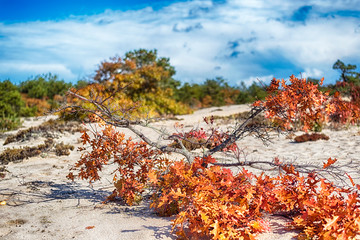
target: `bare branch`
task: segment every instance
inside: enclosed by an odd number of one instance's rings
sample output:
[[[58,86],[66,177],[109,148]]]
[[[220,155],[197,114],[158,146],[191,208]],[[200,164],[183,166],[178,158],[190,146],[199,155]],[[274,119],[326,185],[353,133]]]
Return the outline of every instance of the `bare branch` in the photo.
[[[251,110],[250,115],[247,119],[234,130],[233,133],[229,135],[227,139],[220,144],[213,148],[205,152],[204,156],[209,156],[214,154],[215,152],[219,152],[223,150],[225,148],[231,145],[244,136],[246,132],[251,132],[252,128],[247,128],[248,123],[264,110],[264,108],[262,107],[253,107]]]

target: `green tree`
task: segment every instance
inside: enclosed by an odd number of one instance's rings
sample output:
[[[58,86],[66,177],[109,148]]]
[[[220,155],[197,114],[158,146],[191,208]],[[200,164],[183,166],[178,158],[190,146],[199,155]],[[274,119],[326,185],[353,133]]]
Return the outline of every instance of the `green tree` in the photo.
[[[15,129],[21,124],[19,117],[22,109],[23,109],[24,103],[21,98],[20,92],[18,90],[17,86],[13,85],[9,80],[4,80],[6,81],[0,82],[0,131],[6,130],[4,131]]]
[[[19,116],[21,108],[24,106],[24,102],[22,101],[20,93],[17,87],[10,82],[10,80],[6,80],[2,82],[0,82],[0,94],[1,98],[0,103],[0,117],[2,117]]]
[[[53,99],[55,95],[64,95],[66,92],[72,85],[71,83],[65,83],[64,80],[59,80],[58,76],[50,73],[47,74],[39,75],[38,75],[31,79],[29,79],[25,81],[20,84],[20,91],[28,95],[28,97],[33,98],[41,99],[46,98]]]
[[[71,83],[67,83],[63,80],[59,80],[57,75],[53,75],[49,74],[50,75],[45,75],[47,80],[47,97],[50,97],[48,98],[53,99],[55,95],[64,95],[72,86],[72,84]]]
[[[225,79],[221,77],[217,77],[214,79],[209,79],[205,80],[202,84],[192,84],[186,83],[178,89],[177,94],[178,100],[190,105],[190,106],[195,107],[221,106],[229,104],[234,104],[240,92],[237,88],[229,86]]]
[[[47,86],[45,78],[41,76],[36,76],[36,77],[32,79],[27,79],[29,80],[20,83],[20,89],[21,93],[25,93],[26,94],[30,97],[32,98],[36,98],[41,99],[47,96]]]
[[[140,49],[132,51],[126,53],[124,60],[127,61],[134,61],[137,69],[147,69],[147,67],[155,67],[159,68],[163,70],[163,74],[160,75],[154,79],[154,75],[148,74],[148,71],[141,71],[141,77],[145,79],[145,87],[152,88],[154,84],[162,89],[171,88],[175,93],[180,84],[181,83],[173,78],[176,72],[174,67],[170,65],[170,61],[169,58],[162,57],[158,57],[156,49],[152,50]]]
[[[353,83],[357,85],[359,85],[360,83],[360,76],[359,72],[353,71],[357,68],[356,65],[348,64],[347,65],[342,62],[341,60],[338,60],[334,63],[333,68],[333,69],[338,70],[340,70],[341,73],[340,80],[341,81],[348,83]]]
[[[264,100],[267,95],[266,87],[258,85],[258,84],[254,82],[248,88],[243,81],[241,84],[239,87],[240,93],[237,98],[236,101],[236,103],[242,104],[247,103],[251,103],[257,100]]]
[[[126,89],[127,93],[133,100],[137,101],[147,93],[154,93],[159,89],[164,90],[171,89],[173,95],[181,83],[173,78],[175,71],[174,67],[170,65],[170,62],[168,58],[158,57],[156,49],[152,50],[140,49],[132,51],[126,53],[124,58],[116,57],[112,58],[108,61],[102,62],[93,79],[96,83],[113,82],[121,82],[122,86],[129,85]]]
[[[214,78],[216,79],[207,79],[203,85],[203,89],[202,91],[203,95],[203,99],[207,96],[211,97],[212,104],[210,105],[215,106],[220,106],[225,105],[224,93],[223,90],[229,87],[228,85],[223,78],[219,77]]]
[[[204,95],[202,91],[202,86],[198,84],[195,84],[185,83],[177,90],[176,94],[177,100],[182,102],[190,106],[191,107],[196,107],[199,103],[200,105],[200,101]]]
[[[85,80],[78,80],[74,87],[77,89],[80,89],[87,86],[88,84],[89,86],[89,81]]]
[[[185,114],[191,111],[187,105],[177,102],[175,94],[180,82],[172,78],[175,73],[174,67],[171,66],[168,58],[158,57],[156,50],[149,50],[141,49],[127,52],[124,58],[118,57],[110,58],[110,61],[105,61],[101,63],[94,76],[90,85],[84,88],[84,91],[92,92],[97,91],[97,93],[105,98],[111,96],[116,100],[123,101],[119,104],[125,106],[129,104],[134,105],[135,102],[142,106],[136,110],[142,114],[148,113],[153,116],[157,115],[176,114]]]

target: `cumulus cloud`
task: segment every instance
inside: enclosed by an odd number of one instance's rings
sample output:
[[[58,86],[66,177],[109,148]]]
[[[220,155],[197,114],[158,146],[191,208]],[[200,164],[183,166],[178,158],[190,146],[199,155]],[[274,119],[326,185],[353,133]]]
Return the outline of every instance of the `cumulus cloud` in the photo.
[[[99,63],[115,55],[123,56],[125,52],[140,48],[157,49],[160,56],[168,57],[177,70],[176,78],[184,82],[201,82],[207,78],[223,77],[233,84],[244,81],[247,85],[258,78],[268,81],[273,77],[286,78],[292,74],[305,73],[310,77],[324,77],[334,81],[337,77],[337,73],[331,69],[333,63],[338,59],[360,65],[358,58],[360,54],[360,36],[359,32],[360,18],[351,13],[360,11],[359,1],[345,1],[308,0],[304,5],[302,1],[264,0],[245,1],[239,0],[228,0],[219,4],[212,1],[189,1],[177,3],[155,10],[150,7],[134,11],[114,11],[108,10],[101,14],[89,16],[73,16],[63,20],[53,21],[17,23],[8,24],[0,23],[0,79],[24,80],[24,76],[50,72],[57,73],[66,80],[73,81],[93,73]]]

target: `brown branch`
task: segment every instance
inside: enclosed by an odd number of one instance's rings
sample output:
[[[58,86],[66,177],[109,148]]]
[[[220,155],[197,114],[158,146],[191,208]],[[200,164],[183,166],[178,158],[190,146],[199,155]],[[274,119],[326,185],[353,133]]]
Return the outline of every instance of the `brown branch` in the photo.
[[[74,105],[66,106],[58,109],[54,112],[59,112],[69,108],[71,109],[76,108],[82,111],[88,112],[94,114],[107,124],[117,127],[126,128],[128,129],[138,136],[138,137],[151,146],[158,149],[163,152],[171,152],[178,153],[182,155],[190,162],[194,159],[194,155],[183,146],[182,145],[182,149],[171,147],[167,145],[152,141],[151,139],[146,136],[139,130],[135,128],[135,125],[139,125],[144,127],[148,127],[147,124],[144,124],[140,121],[131,121],[128,119],[123,118],[119,119],[119,117],[113,115],[114,111],[110,111],[108,108],[103,105],[103,102],[99,102],[95,100],[89,99],[74,92],[70,91],[67,93],[85,102],[88,102],[94,105],[98,109],[96,110],[86,109],[82,106]]]
[[[262,107],[254,107],[251,109],[251,113],[249,117],[238,127],[233,131],[233,133],[228,136],[227,139],[220,144],[213,148],[205,152],[204,156],[206,157],[212,155],[216,152],[220,152],[221,151],[225,148],[231,145],[244,136],[244,134],[250,130],[251,129],[247,128],[247,124],[265,109]]]
[[[190,151],[186,150],[186,148],[181,149],[172,147],[155,142],[151,140],[140,131],[136,129],[133,125],[129,124],[129,125],[125,127],[128,128],[130,130],[147,143],[151,146],[156,148],[163,152],[171,152],[178,153],[182,155],[190,162],[194,159],[194,156]]]

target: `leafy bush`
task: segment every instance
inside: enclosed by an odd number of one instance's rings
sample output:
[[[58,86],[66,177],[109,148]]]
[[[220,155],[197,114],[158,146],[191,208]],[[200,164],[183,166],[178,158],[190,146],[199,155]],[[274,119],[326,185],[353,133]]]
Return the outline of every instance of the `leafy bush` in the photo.
[[[257,234],[269,230],[269,225],[263,218],[264,213],[284,215],[291,219],[291,226],[299,231],[298,239],[351,239],[360,233],[360,187],[345,172],[338,175],[342,181],[351,181],[352,188],[338,187],[321,176],[324,171],[332,172],[336,159],[329,158],[322,168],[281,163],[277,157],[272,161],[260,160],[248,160],[241,157],[242,150],[235,142],[247,135],[252,135],[266,142],[270,126],[250,123],[264,111],[266,117],[284,130],[297,128],[306,131],[312,130],[317,123],[326,124],[331,120],[330,115],[344,112],[358,121],[359,108],[351,108],[353,103],[345,102],[337,96],[330,97],[319,90],[318,84],[291,76],[289,81],[274,79],[268,88],[269,95],[262,101],[257,101],[246,119],[227,132],[222,132],[213,125],[214,119],[203,119],[211,125],[209,130],[198,129],[182,132],[178,123],[176,134],[168,134],[164,129],[156,129],[160,134],[159,141],[152,140],[153,136],[148,136],[140,129],[149,125],[139,117],[135,122],[131,116],[133,108],[124,108],[121,116],[111,109],[114,95],[89,95],[83,96],[71,91],[70,95],[87,104],[78,107],[93,114],[91,120],[101,125],[91,135],[84,131],[82,137],[84,146],[80,149],[83,153],[80,159],[70,170],[68,177],[73,180],[77,177],[91,182],[100,180],[100,171],[112,162],[117,165],[113,176],[114,190],[107,200],[121,199],[129,205],[137,204],[141,200],[146,188],[152,190],[151,206],[161,215],[169,216],[174,214],[173,227],[180,238],[191,239],[254,239]],[[273,169],[279,169],[279,175],[271,177],[263,173],[257,176],[244,169],[235,174],[225,167],[236,166],[252,166],[258,164],[266,164]],[[143,141],[136,142],[116,130],[115,126],[129,129]],[[185,160],[171,161],[166,157],[169,152],[183,155]],[[106,87],[101,83],[90,86],[95,90],[102,90]],[[346,123],[340,118],[339,124]],[[230,163],[226,160],[235,160]]]
[[[46,74],[40,75],[34,77],[33,79],[29,79],[23,82],[21,82],[19,88],[21,93],[25,93],[30,98],[42,99],[44,98],[53,99],[55,95],[63,95],[72,87],[72,83],[65,83],[64,80],[59,80],[57,75],[53,75],[50,73]]]
[[[159,151],[150,149],[144,142],[135,142],[130,139],[125,139],[124,133],[119,133],[111,126],[107,126],[100,132],[94,133],[92,138],[84,131],[82,137],[84,146],[90,144],[91,148],[90,152],[85,152],[72,169],[68,176],[71,180],[75,178],[73,171],[79,171],[77,176],[82,179],[87,179],[91,182],[101,179],[98,172],[112,161],[118,165],[113,178],[115,190],[106,200],[113,200],[119,197],[130,205],[138,203],[142,198],[142,194],[147,186],[153,190],[151,207],[161,216],[168,216],[175,215],[173,226],[179,237],[187,238],[236,239],[252,239],[259,233],[270,230],[269,223],[262,218],[264,213],[276,214],[280,213],[292,219],[290,227],[300,230],[298,237],[302,239],[318,238],[323,239],[348,239],[360,233],[360,199],[357,191],[338,187],[332,183],[312,172],[304,176],[300,175],[293,166],[281,164],[278,160],[273,163],[286,173],[275,177],[269,177],[263,174],[257,176],[243,169],[238,174],[234,174],[229,170],[220,166],[213,166],[218,162],[212,156],[204,157],[196,157],[193,162],[177,161],[170,161],[166,158],[162,158]],[[186,134],[201,139],[205,139],[204,132],[187,132]],[[328,159],[323,168],[329,168],[337,159]],[[80,150],[85,151],[85,147]]]
[[[7,81],[0,82],[0,95],[2,96],[0,102],[0,116],[6,117],[11,116],[15,116],[19,113],[22,106],[23,106],[23,102],[21,100],[21,96],[16,86],[12,84],[9,80],[5,80]]]
[[[20,118],[16,117],[4,117],[0,118],[0,132],[3,131],[7,131],[16,129],[21,126],[21,123]]]
[[[175,100],[174,96],[174,92],[180,83],[172,78],[175,73],[174,69],[170,64],[168,58],[158,58],[156,50],[149,51],[141,49],[126,53],[124,58],[115,57],[101,63],[91,83],[80,89],[78,94],[88,97],[93,96],[103,99],[112,98],[112,104],[119,106],[117,113],[122,116],[126,109],[133,109],[132,114],[133,118],[140,117],[153,117],[161,115],[186,114],[191,112],[190,108],[186,105]],[[80,103],[76,99],[72,99],[74,104]]]
[[[0,82],[0,94],[1,98],[0,101],[0,131],[6,130],[11,130],[16,128],[20,125],[19,114],[24,104],[21,98],[21,96],[16,86],[12,84],[9,80],[5,80],[7,81]]]
[[[360,119],[360,107],[351,102],[343,101],[339,92],[330,98],[328,93],[324,93],[319,90],[319,85],[305,80],[307,79],[299,79],[292,75],[289,80],[291,84],[287,84],[285,80],[273,79],[268,89],[269,93],[264,102],[258,101],[254,104],[257,106],[261,106],[266,108],[265,117],[270,119],[281,126],[287,129],[301,129],[305,131],[314,130],[329,121],[338,121],[342,124],[347,123],[357,123]],[[322,85],[323,79],[320,84]]]
[[[137,203],[142,199],[141,195],[144,191],[148,178],[149,171],[156,165],[166,160],[156,159],[159,151],[149,149],[146,143],[142,142],[135,142],[130,138],[125,140],[125,135],[117,131],[111,126],[106,126],[100,133],[94,133],[92,139],[84,130],[82,138],[84,145],[90,144],[92,150],[87,152],[85,148],[78,149],[84,152],[80,160],[75,165],[68,174],[68,178],[74,180],[74,177],[77,176],[82,179],[87,179],[91,182],[101,179],[97,172],[102,170],[103,165],[108,165],[111,158],[117,164],[117,168],[113,177],[115,189],[107,200],[113,200],[117,197],[121,197],[127,204],[132,205]],[[79,170],[78,174],[73,174],[73,170]]]

